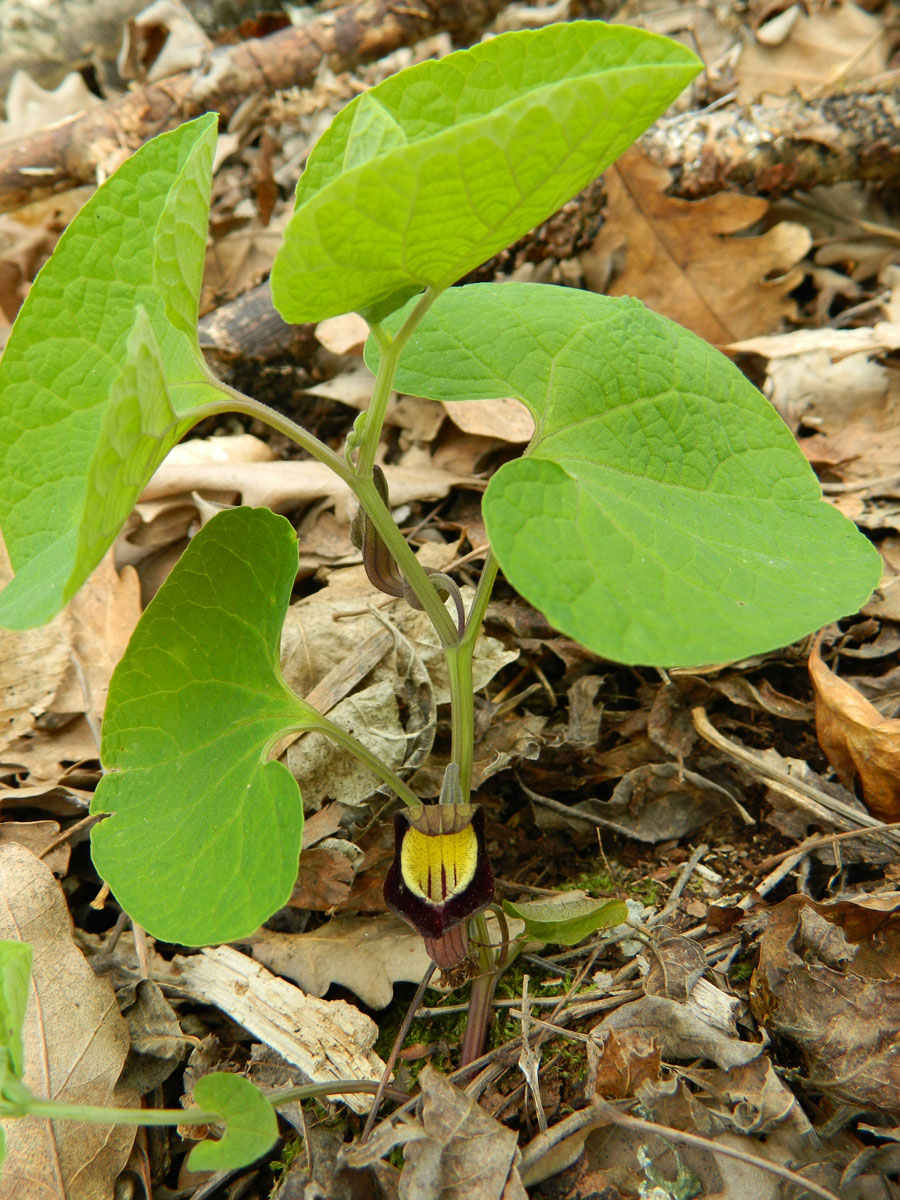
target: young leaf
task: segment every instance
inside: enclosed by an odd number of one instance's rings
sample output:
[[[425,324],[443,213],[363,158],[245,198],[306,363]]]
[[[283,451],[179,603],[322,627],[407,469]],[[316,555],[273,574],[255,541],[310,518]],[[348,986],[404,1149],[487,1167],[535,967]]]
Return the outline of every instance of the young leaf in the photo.
[[[216,137],[216,115],[208,114],[146,144],[100,187],[65,231],[22,306],[0,364],[0,523],[16,575],[0,598],[0,625],[22,629],[48,621],[81,585],[118,531],[110,526],[150,475],[163,444],[169,446],[183,426],[168,426],[164,441],[145,454],[128,438],[129,464],[119,470],[109,465],[119,451],[109,442],[119,418],[106,415],[110,405],[131,394],[126,421],[137,438],[133,386],[138,357],[146,356],[150,329],[168,382],[171,409],[182,419],[200,404],[220,397],[201,361],[196,332],[198,297],[205,252],[212,160]],[[124,493],[104,499],[100,531],[94,529],[93,486],[123,487]],[[147,312],[143,334],[133,335],[140,308]],[[159,393],[152,407],[160,415]],[[150,419],[159,438],[158,420]],[[146,348],[139,352],[135,335]]]
[[[197,1145],[190,1153],[188,1164],[190,1170],[229,1170],[249,1165],[272,1148],[278,1137],[277,1117],[271,1104],[254,1084],[242,1076],[229,1073],[218,1072],[199,1078],[194,1088],[194,1101],[202,1109],[215,1112],[221,1116],[226,1127],[223,1137],[218,1141],[208,1139]],[[186,1120],[191,1115],[187,1109]]]
[[[296,876],[303,820],[298,784],[283,765],[266,759],[267,751],[285,733],[308,725],[310,709],[285,686],[278,667],[279,638],[298,563],[296,536],[287,520],[264,509],[237,508],[216,515],[195,537],[143,615],[112,678],[103,727],[102,760],[107,770],[95,794],[92,812],[112,814],[92,830],[94,864],[128,914],[157,937],[189,945],[228,941],[248,935],[288,899]]]
[[[541,285],[506,283],[455,288],[439,297],[404,350],[395,386],[406,393],[444,400],[517,396],[533,412],[537,430],[524,456],[501,467],[491,480],[482,505],[491,544],[509,581],[560,629],[602,656],[628,663],[678,667],[733,660],[781,646],[859,607],[879,581],[880,555],[840,512],[823,502],[816,477],[775,410],[731,362],[699,338],[633,300]],[[370,338],[366,360],[377,365],[377,347]],[[405,310],[386,322],[390,331],[400,327]]]
[[[272,270],[272,291],[276,306],[288,322],[311,321],[357,309],[377,320],[426,287],[440,290],[524,234],[566,202],[614,160],[666,109],[701,68],[696,55],[670,40],[632,28],[578,20],[538,30],[506,34],[438,61],[424,62],[382,82],[347,105],[319,141],[298,184],[295,211]]]
[[[0,941],[0,1091],[5,1077],[11,1073],[16,1079],[21,1079],[24,1071],[24,1051],[21,1032],[26,1010],[31,975],[32,947],[26,943],[11,941]]]
[[[618,900],[596,900],[579,893],[549,899],[515,904],[508,900],[503,900],[503,908],[506,913],[525,922],[525,934],[542,942],[565,945],[574,945],[599,929],[610,928],[626,921],[628,917],[627,904]]]

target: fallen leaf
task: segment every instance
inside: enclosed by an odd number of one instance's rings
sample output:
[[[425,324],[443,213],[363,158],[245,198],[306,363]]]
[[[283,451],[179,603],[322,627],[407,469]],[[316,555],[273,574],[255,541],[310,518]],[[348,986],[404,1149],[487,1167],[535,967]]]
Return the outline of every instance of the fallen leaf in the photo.
[[[653,310],[676,321],[719,346],[776,329],[784,318],[796,316],[796,304],[788,297],[803,276],[797,265],[811,247],[811,236],[803,225],[782,221],[761,236],[729,237],[762,219],[769,208],[766,199],[725,192],[697,201],[686,201],[665,195],[672,178],[669,171],[645,159],[637,149],[630,149],[605,173],[609,214],[596,241],[582,257],[586,281],[593,290],[639,297]],[[625,267],[608,288],[604,288],[605,262],[624,251]]]
[[[315,335],[320,344],[326,349],[337,355],[354,354],[361,354],[370,331],[368,325],[363,318],[356,313],[349,313],[343,315],[326,319],[316,326]]]
[[[396,1145],[404,1145],[404,1165],[398,1190],[402,1200],[424,1200],[438,1197],[442,1200],[526,1200],[526,1193],[519,1174],[516,1132],[502,1125],[481,1108],[476,1100],[456,1088],[434,1068],[428,1065],[423,1068],[418,1081],[423,1096],[419,1121],[387,1125],[367,1142],[349,1149],[345,1156],[352,1168],[370,1166]]]
[[[327,839],[325,844],[303,849],[299,862],[297,879],[288,903],[297,908],[325,911],[341,904],[349,895],[356,873],[356,867],[352,858],[345,852],[326,843],[343,841],[339,839]],[[356,850],[349,841],[342,844]],[[362,854],[357,850],[357,854],[360,859]]]
[[[647,1080],[656,1080],[659,1076],[661,1058],[658,1044],[651,1030],[622,1029],[602,1030],[589,1044],[589,1075],[594,1077],[593,1090],[595,1095],[607,1100],[628,1098],[634,1096],[638,1088]]]
[[[126,647],[142,611],[139,578],[133,567],[124,567],[121,573],[116,572],[111,552],[101,562],[69,604],[72,639],[72,656],[78,665],[77,670],[72,664],[51,705],[51,710],[58,713],[87,712],[99,723],[104,710],[111,676]]]
[[[443,402],[443,407],[455,425],[464,432],[472,435],[493,438],[512,443],[527,443],[534,433],[534,419],[521,402],[512,398]]]
[[[338,916],[311,932],[300,934],[277,933],[264,928],[258,931],[248,943],[255,958],[277,973],[295,981],[303,991],[322,997],[334,983],[349,988],[371,1009],[382,1009],[392,1002],[394,982],[420,982],[430,962],[421,937],[395,916],[385,915],[361,917]]]
[[[401,1186],[403,1196],[440,1196],[442,1200],[527,1200],[516,1163],[518,1153],[516,1132],[506,1128],[479,1107],[477,1101],[456,1088],[429,1064],[418,1077],[423,1098],[422,1121],[426,1137],[410,1143],[405,1150]]]
[[[14,842],[24,847],[41,860],[55,874],[61,877],[68,871],[70,848],[68,841],[58,845],[51,851],[44,853],[46,849],[56,838],[60,831],[60,826],[56,821],[44,820],[16,821],[5,820],[0,823],[0,844]]]
[[[605,826],[623,835],[651,844],[680,838],[704,825],[721,813],[738,812],[734,799],[725,788],[688,769],[679,770],[677,763],[645,763],[630,771],[619,781],[609,799],[593,798],[569,806],[565,815],[535,809],[537,819],[543,828],[564,828],[589,829],[594,826],[578,819],[581,814],[601,818]]]
[[[885,823],[900,820],[900,719],[887,719],[858,691],[831,671],[821,658],[820,649],[822,637],[820,633],[810,650],[809,671],[815,694],[816,733],[819,743],[844,786],[851,789],[858,778],[866,808]]]
[[[33,947],[32,987],[23,1032],[25,1047],[25,1083],[38,1097],[64,1103],[134,1107],[132,1092],[116,1088],[128,1050],[128,1033],[108,979],[96,976],[73,941],[71,921],[63,892],[48,867],[22,847],[12,843],[0,846],[0,939],[29,942]],[[7,1157],[3,1165],[3,1195],[30,1200],[93,1200],[113,1194],[116,1179],[126,1162],[136,1133],[134,1126],[23,1119],[6,1122]]]
[[[606,1030],[639,1030],[653,1035],[658,1041],[662,1058],[667,1061],[680,1060],[709,1059],[724,1069],[746,1064],[761,1055],[763,1044],[740,1041],[735,1035],[725,1033],[711,1021],[698,1004],[690,1002],[685,1004],[659,996],[649,995],[621,1006],[592,1029],[592,1037],[597,1038]]]
[[[189,994],[220,1009],[302,1071],[313,1082],[328,1082],[339,1079],[379,1079],[385,1066],[372,1049],[378,1033],[376,1023],[343,1000],[326,1001],[305,992],[271,973],[260,963],[226,945],[204,949],[199,955],[177,956],[172,960],[173,977]],[[367,1112],[372,1102],[369,1096],[354,1093],[341,1098],[354,1112]]]
[[[750,42],[744,49],[735,71],[739,100],[743,103],[755,101],[765,93],[784,96],[796,91],[805,97],[821,94],[823,89],[869,79],[886,70],[887,39],[882,22],[875,15],[863,11],[852,3],[842,3],[831,7],[818,8],[808,14],[798,13],[787,38],[774,46]]]
[[[900,1063],[896,1032],[900,1022],[900,924],[889,923],[872,935],[871,942],[853,946],[834,921],[828,921],[830,905],[812,904],[806,896],[791,896],[774,909],[760,941],[760,961],[752,979],[750,997],[753,1013],[769,1034],[790,1044],[804,1065],[804,1085],[810,1092],[824,1094],[833,1102],[900,1115]]]
[[[37,718],[46,712],[71,665],[70,659],[72,640],[71,617],[65,609],[49,623],[39,627],[20,631],[0,630],[0,753],[23,734],[32,729]],[[8,583],[13,574],[4,546],[0,541],[0,584]]]

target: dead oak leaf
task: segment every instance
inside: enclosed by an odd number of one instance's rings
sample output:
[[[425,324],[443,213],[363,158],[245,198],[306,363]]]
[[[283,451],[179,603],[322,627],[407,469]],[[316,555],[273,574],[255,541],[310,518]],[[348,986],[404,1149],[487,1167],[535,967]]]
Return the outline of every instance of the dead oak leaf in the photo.
[[[808,666],[814,690],[816,730],[820,746],[845,787],[852,788],[858,778],[864,802],[873,815],[886,822],[900,820],[900,719],[885,719],[873,704],[848,683],[834,674],[823,661],[820,653],[821,633],[811,648]]]
[[[652,310],[679,322],[714,344],[723,344],[776,329],[784,318],[796,315],[796,306],[788,297],[803,275],[797,265],[811,246],[811,235],[803,225],[782,221],[760,236],[730,237],[764,217],[769,207],[765,199],[724,192],[698,201],[686,201],[666,195],[672,175],[631,148],[606,174],[607,219],[598,237],[582,259],[586,282],[594,290],[640,297]],[[605,287],[609,261],[624,253],[624,268],[609,287]]]

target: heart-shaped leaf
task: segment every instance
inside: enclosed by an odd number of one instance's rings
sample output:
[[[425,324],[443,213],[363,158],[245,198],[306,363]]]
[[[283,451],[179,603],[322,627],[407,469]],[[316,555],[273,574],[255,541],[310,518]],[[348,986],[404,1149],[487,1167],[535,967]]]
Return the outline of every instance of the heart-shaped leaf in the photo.
[[[597,900],[579,892],[543,900],[519,903],[503,900],[503,909],[509,915],[524,921],[526,935],[546,943],[565,945],[574,945],[598,930],[619,925],[628,919],[628,906],[620,900]]]
[[[140,454],[129,436],[127,470],[113,467],[120,416],[107,417],[111,407],[129,395],[122,418],[131,432],[145,434],[135,415],[134,386],[139,359],[141,379],[147,379],[147,353],[159,357],[153,372],[166,374],[169,410],[181,420],[199,405],[221,397],[201,361],[196,330],[198,299],[205,252],[211,173],[217,118],[211,113],[147,143],[99,188],[67,228],[25,300],[0,363],[0,523],[16,576],[0,597],[0,625],[21,629],[48,621],[79,588],[118,532],[119,520],[161,456],[192,421],[158,424],[163,411],[156,382],[153,421],[153,450]],[[95,492],[100,486],[115,489],[104,495],[100,525],[95,527]],[[133,334],[142,308],[142,333]],[[131,473],[140,464],[143,479]]]
[[[126,911],[157,938],[189,945],[229,941],[248,935],[288,900],[296,877],[303,818],[298,786],[283,764],[266,760],[267,752],[284,733],[309,726],[311,710],[283,683],[278,664],[280,634],[298,563],[296,536],[288,521],[263,509],[236,508],[217,515],[197,534],[143,615],[112,678],[103,727],[102,758],[106,772],[95,794],[92,812],[112,814],[92,831],[93,862]]]
[[[699,59],[678,43],[640,30],[592,21],[577,21],[498,37],[438,61],[422,62],[360,95],[340,113],[315,148],[298,185],[295,212],[273,266],[272,291],[277,309],[290,322],[312,321],[356,309],[377,320],[426,287],[442,289],[534,227],[590,182],[662,113],[700,69]]]
[[[217,1141],[206,1139],[190,1152],[188,1166],[192,1171],[206,1170],[225,1171],[249,1165],[272,1148],[278,1137],[278,1123],[273,1107],[259,1089],[249,1080],[236,1074],[218,1072],[199,1078],[194,1088],[194,1101],[200,1108],[220,1115],[226,1127],[223,1137]],[[186,1120],[190,1120],[190,1108],[186,1112]]]
[[[822,500],[817,480],[778,414],[732,363],[701,339],[629,298],[616,299],[559,287],[510,283],[455,288],[438,298],[403,352],[395,384],[403,392],[441,400],[517,397],[535,417],[536,433],[524,456],[503,466],[491,480],[484,499],[484,516],[492,546],[509,581],[559,628],[597,653],[625,663],[682,666],[733,660],[781,646],[859,607],[880,579],[881,557],[848,520]],[[366,360],[377,365],[377,347],[370,338]],[[408,309],[387,321],[389,330],[398,329]]]

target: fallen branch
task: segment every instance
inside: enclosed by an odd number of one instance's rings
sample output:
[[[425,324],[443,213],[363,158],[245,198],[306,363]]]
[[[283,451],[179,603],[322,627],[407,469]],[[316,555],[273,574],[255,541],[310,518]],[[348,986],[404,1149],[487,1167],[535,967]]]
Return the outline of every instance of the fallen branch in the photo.
[[[674,171],[672,194],[691,200],[729,189],[749,194],[775,196],[841,181],[896,182],[900,175],[900,87],[895,83],[880,90],[851,90],[834,93],[812,104],[795,95],[762,104],[721,106],[660,121],[639,140],[640,149],[651,161]]]
[[[148,139],[204,112],[217,111],[227,120],[248,95],[268,96],[292,87],[310,87],[323,60],[335,71],[345,71],[444,30],[463,42],[474,40],[503,8],[506,0],[421,0],[401,5],[392,0],[358,0],[320,15],[301,26],[213,51],[203,71],[189,71],[133,90],[25,138],[0,145],[0,212],[13,210],[30,201],[96,180],[98,171],[108,173]]]

